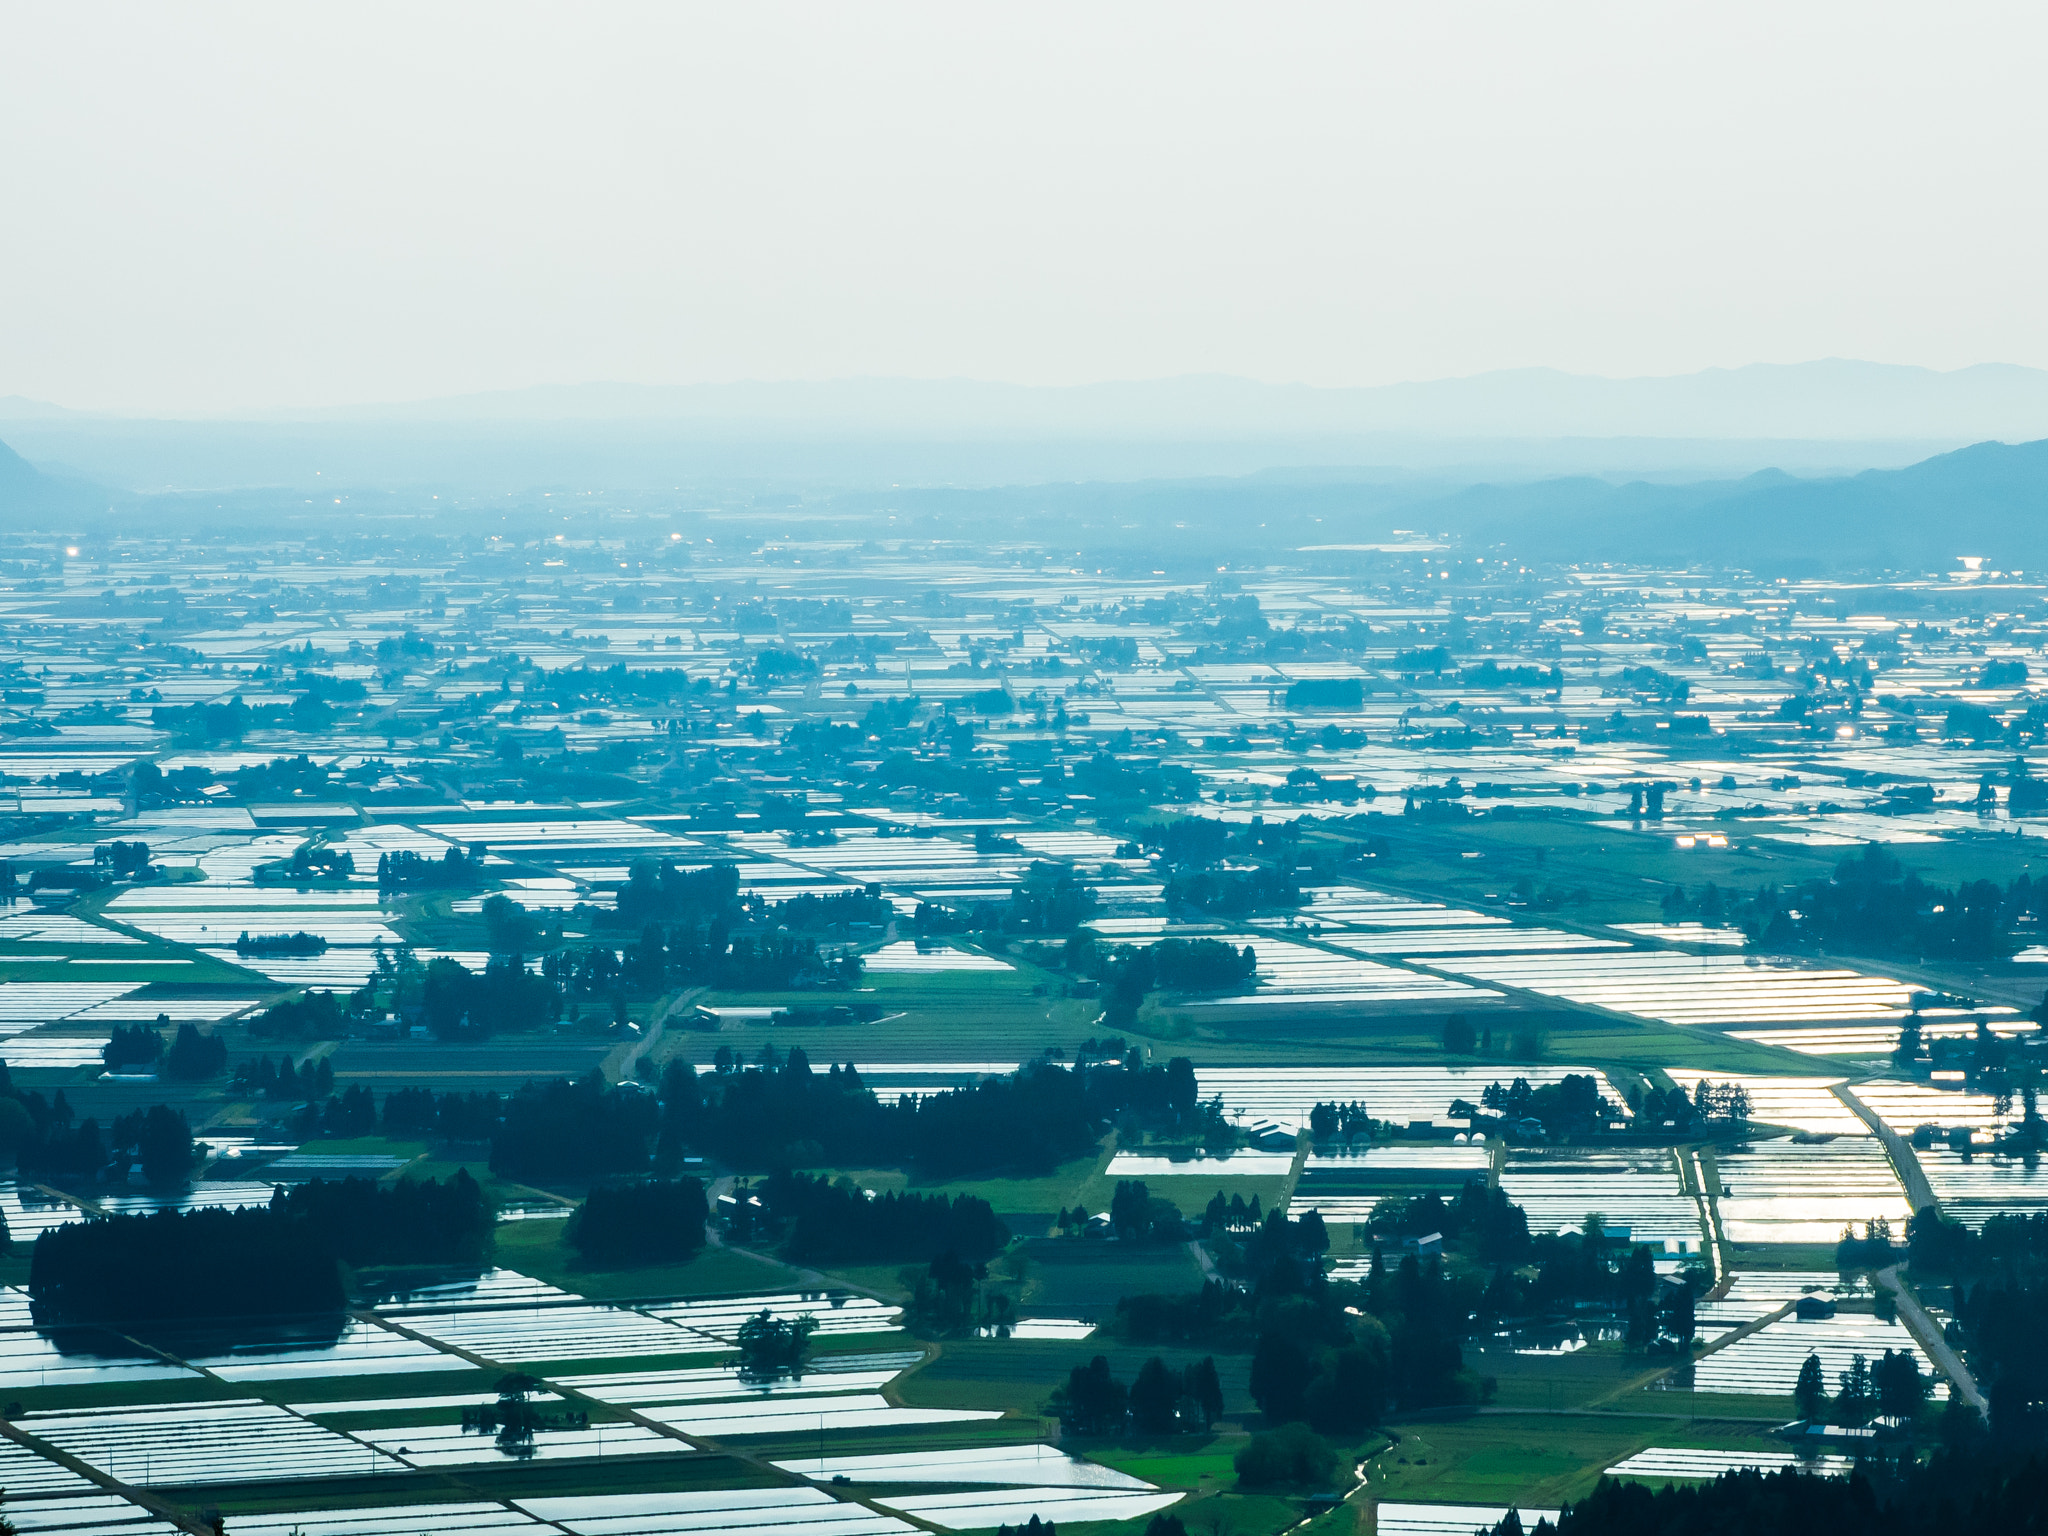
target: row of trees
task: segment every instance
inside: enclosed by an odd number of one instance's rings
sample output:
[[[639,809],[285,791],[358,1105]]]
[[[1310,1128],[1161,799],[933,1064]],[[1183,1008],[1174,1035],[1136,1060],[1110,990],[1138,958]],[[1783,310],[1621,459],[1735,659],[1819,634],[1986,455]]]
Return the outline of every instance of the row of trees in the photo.
[[[1144,1435],[1207,1431],[1223,1413],[1223,1393],[1213,1356],[1176,1368],[1155,1354],[1141,1366],[1134,1382],[1126,1383],[1115,1378],[1106,1356],[1096,1355],[1088,1364],[1073,1366],[1066,1383],[1054,1390],[1048,1407],[1068,1432],[1085,1435],[1110,1435],[1132,1429]]]
[[[670,1063],[660,1082],[663,1145],[672,1152],[689,1146],[738,1167],[772,1167],[779,1163],[864,1166],[913,1164],[928,1175],[945,1176],[1000,1166],[1046,1169],[1090,1149],[1110,1124],[1200,1135],[1221,1109],[1198,1102],[1192,1065],[1180,1057],[1163,1066],[1124,1062],[1077,1063],[1072,1070],[1043,1061],[957,1089],[882,1103],[849,1064],[816,1071],[801,1048],[781,1057],[770,1055],[756,1066],[700,1075],[685,1063]]]
[[[1824,1368],[1818,1354],[1810,1354],[1802,1363],[1793,1394],[1801,1418],[1819,1423],[1824,1417],[1840,1425],[1860,1426],[1881,1415],[1914,1421],[1931,1392],[1932,1382],[1922,1375],[1912,1351],[1886,1351],[1874,1366],[1863,1354],[1853,1354],[1851,1367],[1839,1374],[1839,1392],[1830,1406],[1825,1388]]]
[[[1004,1249],[1011,1234],[986,1200],[974,1196],[865,1191],[848,1178],[834,1179],[780,1170],[756,1187],[766,1221],[783,1234],[786,1253],[793,1259],[857,1262],[905,1259],[928,1261],[948,1253],[970,1263],[983,1261]]]

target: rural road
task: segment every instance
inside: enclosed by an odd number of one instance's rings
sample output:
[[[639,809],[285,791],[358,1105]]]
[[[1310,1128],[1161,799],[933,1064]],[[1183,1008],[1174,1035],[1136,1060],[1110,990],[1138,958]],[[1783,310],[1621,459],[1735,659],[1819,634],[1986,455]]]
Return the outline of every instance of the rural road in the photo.
[[[1874,1280],[1895,1294],[1900,1316],[1930,1357],[1961,1393],[1965,1400],[1982,1413],[1988,1414],[1988,1402],[1961,1358],[1944,1337],[1941,1329],[1906,1287],[1900,1283],[1895,1265],[1875,1273]]]

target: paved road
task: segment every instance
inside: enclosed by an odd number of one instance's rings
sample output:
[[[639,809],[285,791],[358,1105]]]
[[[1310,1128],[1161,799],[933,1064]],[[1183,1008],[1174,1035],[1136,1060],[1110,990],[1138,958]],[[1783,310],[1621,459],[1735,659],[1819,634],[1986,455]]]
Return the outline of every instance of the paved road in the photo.
[[[1906,1287],[1900,1283],[1896,1265],[1875,1273],[1875,1281],[1895,1294],[1900,1317],[1922,1345],[1930,1357],[1967,1401],[1981,1413],[1988,1413],[1988,1402],[1964,1362],[1944,1337],[1940,1328]]]

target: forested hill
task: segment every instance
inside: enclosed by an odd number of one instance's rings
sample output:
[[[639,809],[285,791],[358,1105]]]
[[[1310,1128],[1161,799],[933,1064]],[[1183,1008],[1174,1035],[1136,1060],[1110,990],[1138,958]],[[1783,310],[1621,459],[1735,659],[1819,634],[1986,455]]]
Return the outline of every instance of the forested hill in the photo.
[[[16,518],[38,514],[60,514],[85,508],[93,504],[94,498],[85,486],[43,474],[4,442],[0,442],[0,518]]]
[[[1434,524],[1479,542],[1504,542],[1523,558],[1567,558],[1597,547],[1602,557],[1620,560],[1675,558],[1753,565],[1879,566],[1952,570],[1957,554],[1984,555],[1992,568],[2033,567],[2048,559],[2048,440],[2021,444],[1981,443],[1895,470],[1872,470],[1851,477],[1803,479],[1767,471],[1740,481],[1684,485],[1610,484],[1585,478],[1470,489],[1417,512],[1438,514]]]

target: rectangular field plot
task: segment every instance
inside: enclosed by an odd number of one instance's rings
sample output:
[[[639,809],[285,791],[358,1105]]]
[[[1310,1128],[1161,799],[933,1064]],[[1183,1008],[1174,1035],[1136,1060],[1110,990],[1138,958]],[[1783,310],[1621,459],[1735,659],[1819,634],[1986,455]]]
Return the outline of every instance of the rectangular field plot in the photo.
[[[1430,902],[1419,901],[1357,887],[1337,886],[1305,889],[1308,904],[1295,912],[1302,921],[1342,928],[1439,930],[1449,928],[1503,928],[1513,926],[1510,919]]]
[[[38,1029],[0,1041],[0,1059],[12,1070],[67,1070],[100,1063],[106,1042],[96,1034],[87,1035],[72,1034]]]
[[[639,1408],[642,1417],[695,1436],[818,1434],[835,1431],[993,1420],[1003,1416],[999,1411],[902,1408],[895,1406],[878,1393],[848,1393],[812,1396],[776,1396],[764,1401],[687,1403]]]
[[[283,1327],[265,1330],[266,1338],[240,1344],[225,1352],[207,1352],[210,1341],[201,1334],[175,1345],[189,1362],[229,1382],[251,1382],[334,1375],[369,1376],[464,1370],[467,1362],[400,1333],[352,1319],[339,1332],[313,1336]]]
[[[11,1180],[0,1180],[0,1215],[4,1215],[12,1240],[17,1243],[30,1242],[43,1230],[85,1219],[90,1213],[76,1203],[57,1197],[38,1187],[23,1189]]]
[[[27,1536],[181,1536],[182,1528],[152,1517],[147,1510],[116,1496],[24,1500],[8,1498],[6,1516],[11,1527]]]
[[[1364,1223],[1377,1201],[1390,1194],[1432,1191],[1449,1196],[1470,1179],[1487,1180],[1490,1169],[1489,1154],[1483,1145],[1376,1146],[1347,1154],[1310,1154],[1287,1207],[1296,1217],[1313,1208],[1328,1223]]]
[[[1872,1057],[1888,1056],[1896,1046],[1901,1031],[1897,1025],[1878,1025],[1729,1031],[1732,1038],[1817,1056]],[[1966,1038],[1973,1033],[1973,1026],[1966,1022],[1931,1022],[1923,1018],[1922,1030],[1923,1038]],[[2039,1026],[2032,1022],[2007,1019],[1992,1023],[1993,1033],[2004,1038],[2037,1030]]]
[[[2048,1209],[2048,1164],[2028,1168],[2021,1158],[1991,1155],[1987,1150],[1976,1150],[1967,1162],[1955,1148],[1941,1145],[1915,1152],[1915,1156],[1945,1214],[1975,1229],[1995,1214],[2034,1215]]]
[[[1680,1025],[1770,1023],[1904,1017],[1912,989],[1891,979],[1845,970],[1808,970],[1761,964],[1737,955],[1689,955],[1663,952],[1591,956],[1553,955],[1536,958],[1464,960],[1435,967],[1471,980],[1501,984],[1582,1004]]]
[[[171,1193],[154,1195],[143,1194],[102,1197],[97,1203],[107,1214],[148,1214],[163,1210],[232,1209],[268,1205],[273,1195],[274,1186],[267,1183],[222,1180],[201,1182],[186,1189]]]
[[[144,983],[134,982],[0,982],[0,1030],[9,1025],[17,1026],[9,1034],[37,1025],[65,1019],[139,990]]]
[[[96,1386],[183,1379],[200,1380],[197,1373],[145,1352],[106,1332],[66,1329],[63,1348],[52,1337],[28,1330],[0,1333],[0,1391],[17,1391],[30,1388]]]
[[[497,1503],[477,1502],[378,1507],[286,1513],[238,1514],[234,1517],[234,1536],[366,1536],[497,1536],[501,1533],[514,1533],[518,1536],[554,1536],[552,1528],[531,1516]]]
[[[5,1488],[8,1498],[7,1507],[11,1515],[15,1501],[27,1497],[41,1495],[99,1494],[99,1485],[64,1466],[11,1439],[0,1438],[0,1488]]]
[[[988,956],[944,946],[921,947],[915,940],[903,940],[887,944],[862,957],[865,969],[872,972],[914,974],[970,972],[1007,972],[1015,970],[1015,966]]]
[[[1729,1471],[1752,1469],[1768,1472],[1796,1466],[1821,1476],[1845,1476],[1855,1467],[1852,1458],[1837,1456],[1802,1458],[1788,1452],[1766,1450],[1736,1451],[1651,1447],[1607,1468],[1607,1475],[1645,1480],[1712,1480]]]
[[[1428,1121],[1438,1126],[1462,1128],[1466,1122],[1451,1116],[1448,1108],[1455,1098],[1478,1104],[1487,1086],[1524,1077],[1534,1088],[1556,1083],[1569,1073],[1594,1076],[1601,1093],[1617,1106],[1625,1104],[1622,1096],[1598,1069],[1566,1066],[1550,1067],[1334,1066],[1304,1067],[1198,1068],[1198,1091],[1204,1099],[1220,1095],[1226,1110],[1293,1128],[1305,1127],[1316,1102],[1363,1103],[1372,1117],[1401,1123]]]
[[[1258,988],[1255,992],[1201,999],[1203,1006],[1236,1008],[1305,1003],[1328,1004],[1363,1002],[1476,1002],[1493,1000],[1494,993],[1465,984],[1262,935],[1240,934],[1223,938],[1235,947],[1253,946],[1256,955]]]
[[[1873,1367],[1887,1350],[1911,1354],[1924,1375],[1934,1368],[1903,1324],[1879,1321],[1875,1316],[1839,1314],[1831,1319],[1804,1321],[1789,1316],[1772,1322],[1754,1333],[1701,1357],[1694,1366],[1695,1389],[1706,1393],[1790,1397],[1807,1355],[1818,1355],[1829,1393],[1835,1392],[1840,1374],[1851,1369],[1853,1355],[1862,1354]],[[1937,1376],[1933,1397],[1945,1400],[1948,1386]]]
[[[1917,1083],[1881,1081],[1860,1084],[1849,1091],[1874,1112],[1892,1130],[1904,1136],[1924,1124],[1994,1132],[2017,1120],[2021,1109],[2017,1101],[2001,1116],[1993,1096],[1980,1093],[1953,1092]]]
[[[716,1532],[775,1531],[790,1536],[914,1536],[915,1527],[857,1504],[839,1501],[818,1489],[801,1486],[641,1494],[597,1495],[520,1499],[516,1506],[577,1536],[687,1536]]]
[[[1492,1530],[1509,1512],[1507,1507],[1455,1504],[1382,1502],[1376,1508],[1378,1536],[1475,1536],[1476,1532]],[[1533,1530],[1539,1521],[1548,1520],[1555,1526],[1559,1510],[1521,1507],[1518,1511],[1524,1530]]]
[[[517,1446],[501,1446],[493,1434],[468,1431],[459,1424],[354,1431],[359,1439],[400,1460],[421,1469],[591,1457],[602,1458],[634,1455],[686,1453],[693,1449],[687,1443],[631,1423],[595,1423],[586,1428],[542,1431]]]
[[[646,1311],[721,1345],[736,1345],[740,1328],[748,1319],[765,1311],[783,1321],[809,1316],[817,1321],[816,1337],[826,1337],[893,1331],[900,1327],[901,1308],[866,1297],[847,1293],[782,1293],[770,1295],[653,1304]],[[701,1347],[694,1339],[689,1347]]]
[[[377,1307],[380,1312],[396,1315],[453,1308],[519,1305],[578,1300],[570,1293],[510,1269],[494,1268],[472,1278],[426,1286],[402,1292]]]
[[[1413,957],[1514,954],[1552,954],[1570,951],[1624,950],[1629,947],[1625,941],[1598,938],[1555,929],[1516,926],[1484,927],[1473,926],[1442,928],[1404,927],[1391,932],[1342,936],[1324,941],[1345,952],[1366,956]]]
[[[86,944],[137,945],[144,941],[69,915],[29,912],[14,914],[0,919],[0,942],[27,942],[45,944],[82,945]]]
[[[1752,1122],[1817,1134],[1870,1135],[1870,1127],[1831,1090],[1847,1080],[1840,1078],[1816,1077],[1768,1077],[1749,1075],[1719,1075],[1675,1068],[1666,1071],[1675,1084],[1692,1094],[1700,1081],[1741,1087],[1750,1099]]]
[[[1290,1153],[1237,1151],[1219,1155],[1181,1159],[1130,1152],[1113,1154],[1104,1175],[1111,1178],[1147,1178],[1193,1176],[1209,1178],[1253,1177],[1284,1177],[1292,1171],[1294,1155]]]
[[[875,1502],[949,1530],[975,1530],[1006,1524],[1023,1524],[1034,1516],[1051,1523],[1142,1519],[1175,1503],[1186,1495],[1178,1491],[1126,1491],[1087,1489],[1056,1489],[1043,1491],[1019,1490],[880,1497]]]
[[[743,1380],[736,1367],[725,1366],[654,1371],[553,1375],[553,1382],[601,1402],[618,1405],[673,1404],[817,1395],[832,1392],[876,1392],[923,1355],[910,1352],[906,1358],[878,1368],[853,1370],[809,1369],[801,1378],[782,1378],[768,1383]]]
[[[1709,927],[1694,920],[1674,923],[1621,923],[1609,925],[1618,930],[1667,942],[1723,948],[1741,948],[1747,939],[1740,928]]]
[[[144,1407],[29,1413],[16,1421],[25,1432],[126,1483],[142,1486],[253,1482],[383,1473],[401,1470],[403,1464],[362,1443],[317,1426],[278,1407],[253,1400],[227,1400]]]
[[[1723,1229],[1728,1240],[1739,1243],[1833,1243],[1846,1223],[1862,1224],[1879,1217],[1890,1221],[1898,1232],[1911,1214],[1904,1190],[1877,1137],[1862,1136],[1803,1142],[1787,1138],[1749,1143],[1716,1155],[1723,1194],[1717,1200]]]
[[[1719,1299],[1697,1302],[1695,1313],[1699,1337],[1709,1343],[1783,1308],[1788,1303],[1807,1293],[1833,1297],[1841,1277],[1831,1272],[1763,1271],[1738,1273],[1731,1277],[1725,1293]]]
[[[927,1483],[1021,1487],[1064,1487],[1156,1492],[1144,1481],[1122,1471],[1082,1459],[1045,1443],[935,1451],[910,1451],[776,1461],[779,1469],[820,1482],[840,1475],[855,1483]]]
[[[1609,1231],[1626,1227],[1630,1243],[1664,1244],[1674,1249],[1697,1250],[1703,1239],[1702,1214],[1695,1199],[1684,1192],[1673,1153],[1660,1149],[1611,1153],[1575,1149],[1553,1152],[1518,1150],[1511,1154],[1500,1176],[1500,1187],[1527,1212],[1531,1232],[1579,1230],[1588,1215],[1598,1211]]]
[[[704,1340],[641,1312],[593,1304],[506,1309],[477,1308],[406,1314],[403,1326],[435,1342],[507,1365],[553,1360],[599,1359],[687,1353],[707,1348]]]

